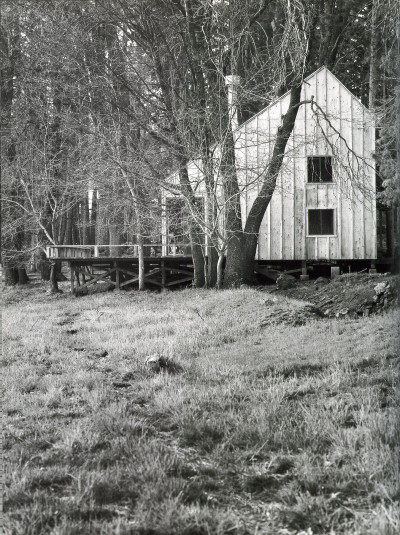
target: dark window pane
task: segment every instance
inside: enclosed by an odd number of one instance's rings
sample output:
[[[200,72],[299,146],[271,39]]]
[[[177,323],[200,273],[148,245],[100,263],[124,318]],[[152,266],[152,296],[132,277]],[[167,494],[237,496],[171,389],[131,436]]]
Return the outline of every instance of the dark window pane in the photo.
[[[308,182],[314,183],[327,182],[333,182],[332,167],[332,161],[331,157],[308,157]]]
[[[324,209],[322,210],[312,209],[308,211],[308,235],[334,235],[334,209]]]

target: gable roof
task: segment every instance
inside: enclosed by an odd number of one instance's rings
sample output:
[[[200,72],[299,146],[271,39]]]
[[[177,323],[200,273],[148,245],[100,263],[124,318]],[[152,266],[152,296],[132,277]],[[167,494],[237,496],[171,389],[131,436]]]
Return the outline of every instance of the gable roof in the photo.
[[[302,84],[306,83],[314,77],[320,72],[324,71],[336,80],[345,91],[360,104],[365,111],[371,116],[371,112],[346,86],[324,65],[315,71],[305,78],[303,79]],[[290,90],[284,94],[280,97],[274,100],[267,106],[239,125],[235,130],[236,131],[240,130],[240,129],[260,115],[264,113],[285,98],[290,94]]]

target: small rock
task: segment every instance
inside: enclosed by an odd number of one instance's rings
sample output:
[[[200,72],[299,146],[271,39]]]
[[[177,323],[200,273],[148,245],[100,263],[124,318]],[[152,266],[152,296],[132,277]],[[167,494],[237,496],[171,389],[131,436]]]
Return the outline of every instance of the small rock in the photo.
[[[283,273],[278,277],[276,281],[276,285],[279,290],[283,290],[291,288],[296,285],[296,280],[293,276]]]
[[[156,373],[164,372],[171,373],[177,373],[182,370],[182,366],[177,363],[166,357],[155,354],[156,355],[151,355],[147,357],[145,362],[147,367]]]
[[[70,329],[66,331],[66,333],[72,335],[77,334],[78,330],[76,329]]]

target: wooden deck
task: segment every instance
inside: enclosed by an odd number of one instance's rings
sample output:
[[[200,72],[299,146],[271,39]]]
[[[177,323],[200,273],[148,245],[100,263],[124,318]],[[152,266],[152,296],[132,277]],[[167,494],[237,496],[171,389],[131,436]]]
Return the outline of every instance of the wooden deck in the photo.
[[[122,256],[97,256],[99,247],[106,248],[111,252],[115,246],[49,246],[46,254],[52,263],[68,262],[70,268],[71,278],[71,293],[75,293],[79,287],[81,291],[92,285],[105,283],[117,290],[136,287],[139,280],[138,258],[135,254]],[[154,256],[148,256],[144,258],[144,264],[145,270],[144,277],[147,288],[167,288],[191,282],[194,277],[194,269],[192,256],[177,253],[178,247],[162,249],[173,254]],[[289,274],[301,274],[304,280],[307,276],[307,269],[311,270],[320,263],[313,261],[290,260],[270,261],[260,261],[255,259],[254,268],[255,273],[269,280],[274,282],[282,272]],[[378,260],[372,262],[368,260],[340,260],[342,261],[323,262],[323,266],[328,268],[332,265],[339,266],[346,272],[352,270],[366,269],[382,263]],[[127,246],[132,252],[132,245]]]
[[[78,286],[81,290],[97,283],[108,283],[118,290],[128,287],[134,287],[138,282],[139,277],[138,268],[138,258],[116,257],[98,258],[92,257],[90,258],[60,258],[56,261],[68,261],[71,273],[71,293],[75,293]],[[192,258],[180,256],[171,257],[145,257],[144,261],[145,267],[145,282],[151,287],[167,288],[192,281],[194,272]]]

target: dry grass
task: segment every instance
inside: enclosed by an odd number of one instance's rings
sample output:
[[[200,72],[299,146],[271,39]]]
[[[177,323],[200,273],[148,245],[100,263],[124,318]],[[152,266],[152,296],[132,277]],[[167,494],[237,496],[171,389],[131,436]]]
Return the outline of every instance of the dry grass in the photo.
[[[29,535],[116,534],[124,535],[277,534],[394,534],[400,531],[398,459],[400,443],[398,373],[399,369],[398,338],[399,317],[396,311],[356,320],[311,320],[304,326],[265,323],[274,307],[296,311],[300,304],[280,297],[276,303],[262,292],[250,289],[222,292],[189,290],[161,294],[139,293],[101,294],[79,299],[66,295],[46,297],[40,284],[31,288],[6,291],[3,325],[3,371],[7,484],[5,502],[9,534]],[[155,373],[145,364],[146,356],[157,353],[179,364],[177,373]]]

